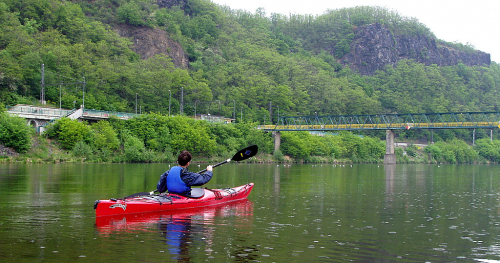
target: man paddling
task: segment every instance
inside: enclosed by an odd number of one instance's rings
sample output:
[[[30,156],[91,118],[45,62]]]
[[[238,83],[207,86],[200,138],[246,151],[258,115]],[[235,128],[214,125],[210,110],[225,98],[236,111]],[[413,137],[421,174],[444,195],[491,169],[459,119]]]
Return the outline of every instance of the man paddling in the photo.
[[[188,151],[182,151],[178,157],[178,164],[180,165],[174,167],[162,174],[159,181],[157,185],[157,190],[161,193],[167,191],[170,193],[185,195],[191,195],[191,186],[200,186],[205,184],[209,182],[213,176],[212,167],[211,165],[207,166],[206,172],[201,174],[197,173],[189,172],[187,168],[189,166],[192,156]]]

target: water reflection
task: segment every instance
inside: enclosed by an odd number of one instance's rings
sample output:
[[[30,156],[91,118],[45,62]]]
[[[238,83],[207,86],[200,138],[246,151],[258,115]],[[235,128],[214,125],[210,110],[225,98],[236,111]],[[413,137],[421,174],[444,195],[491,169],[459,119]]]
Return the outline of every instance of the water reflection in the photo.
[[[176,261],[209,262],[482,262],[493,262],[500,259],[500,165],[398,165],[394,166],[372,165],[296,165],[289,167],[273,164],[229,164],[218,168],[217,175],[207,187],[216,188],[256,182],[248,201],[199,210],[188,210],[172,213],[134,215],[96,219],[92,205],[96,199],[107,197],[119,197],[148,189],[157,182],[157,175],[164,171],[164,164],[131,165],[127,164],[98,164],[20,165],[0,164],[0,261],[27,262],[73,262],[84,257],[87,262],[172,262]]]
[[[236,227],[240,227],[247,226],[252,223],[253,211],[253,203],[247,199],[226,204],[204,208],[180,210],[167,212],[136,214],[106,217],[97,217],[95,225],[97,230],[101,235],[108,236],[126,234],[136,231],[151,231],[156,229],[162,238],[161,241],[167,243],[167,249],[173,259],[183,262],[192,262],[191,258],[202,246],[206,256],[210,256],[214,242],[214,237],[217,225],[232,225]]]
[[[386,188],[386,194],[392,194],[394,190],[395,172],[396,165],[394,164],[388,164],[384,166],[385,170]]]
[[[273,188],[274,200],[277,206],[278,203],[279,205],[280,191],[280,168],[278,167],[274,169],[274,181]]]

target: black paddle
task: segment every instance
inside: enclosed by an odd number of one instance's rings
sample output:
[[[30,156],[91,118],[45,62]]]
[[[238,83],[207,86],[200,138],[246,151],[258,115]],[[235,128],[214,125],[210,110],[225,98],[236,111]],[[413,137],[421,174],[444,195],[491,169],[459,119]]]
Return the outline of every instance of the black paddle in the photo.
[[[237,152],[232,158],[216,164],[212,167],[216,167],[229,162],[234,161],[238,162],[241,161],[248,159],[254,156],[258,153],[258,147],[257,145],[253,145],[245,148]],[[131,195],[128,196],[123,198],[124,199],[131,198],[139,196],[149,195],[157,191],[158,190],[155,190],[151,192],[142,192]],[[205,169],[198,172],[199,173],[203,173],[207,171],[207,169]]]
[[[213,167],[216,167],[226,163],[228,163],[231,161],[240,161],[245,160],[256,155],[258,151],[258,147],[257,145],[253,145],[239,151],[231,158],[217,164],[213,165]],[[199,173],[203,173],[207,171],[207,169],[205,169],[198,172]]]

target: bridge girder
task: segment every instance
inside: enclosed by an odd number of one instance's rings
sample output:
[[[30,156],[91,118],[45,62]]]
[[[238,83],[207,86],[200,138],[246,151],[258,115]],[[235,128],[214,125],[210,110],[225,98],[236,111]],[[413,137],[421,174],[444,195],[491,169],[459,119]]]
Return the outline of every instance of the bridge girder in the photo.
[[[426,129],[459,129],[490,128],[498,128],[500,124],[500,112],[462,112],[458,113],[430,113],[408,114],[387,114],[365,115],[315,116],[302,116],[280,117],[276,125],[269,125],[261,126],[262,129],[272,131],[330,131],[353,130],[381,130]]]

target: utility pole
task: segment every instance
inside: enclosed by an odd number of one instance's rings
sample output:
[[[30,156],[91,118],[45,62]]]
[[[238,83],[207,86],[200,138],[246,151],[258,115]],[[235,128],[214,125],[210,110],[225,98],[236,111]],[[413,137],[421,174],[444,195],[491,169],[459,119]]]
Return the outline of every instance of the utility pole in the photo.
[[[62,108],[62,83],[59,84],[60,92],[60,111]]]
[[[272,104],[270,100],[269,104],[269,108],[270,122],[272,125]]]
[[[83,78],[83,98],[82,107],[84,110],[85,106],[85,77],[81,77]]]
[[[277,106],[277,114],[278,112],[277,117],[277,123],[279,126],[279,114],[280,116],[279,111],[279,106]]]
[[[183,113],[183,87],[181,87],[181,99],[180,112],[181,116]]]
[[[198,100],[196,100],[195,103],[195,110],[194,119],[196,119],[197,108],[197,104]]]
[[[44,65],[42,62],[41,69],[41,86],[40,101],[42,105],[45,105],[45,101],[44,84]]]

